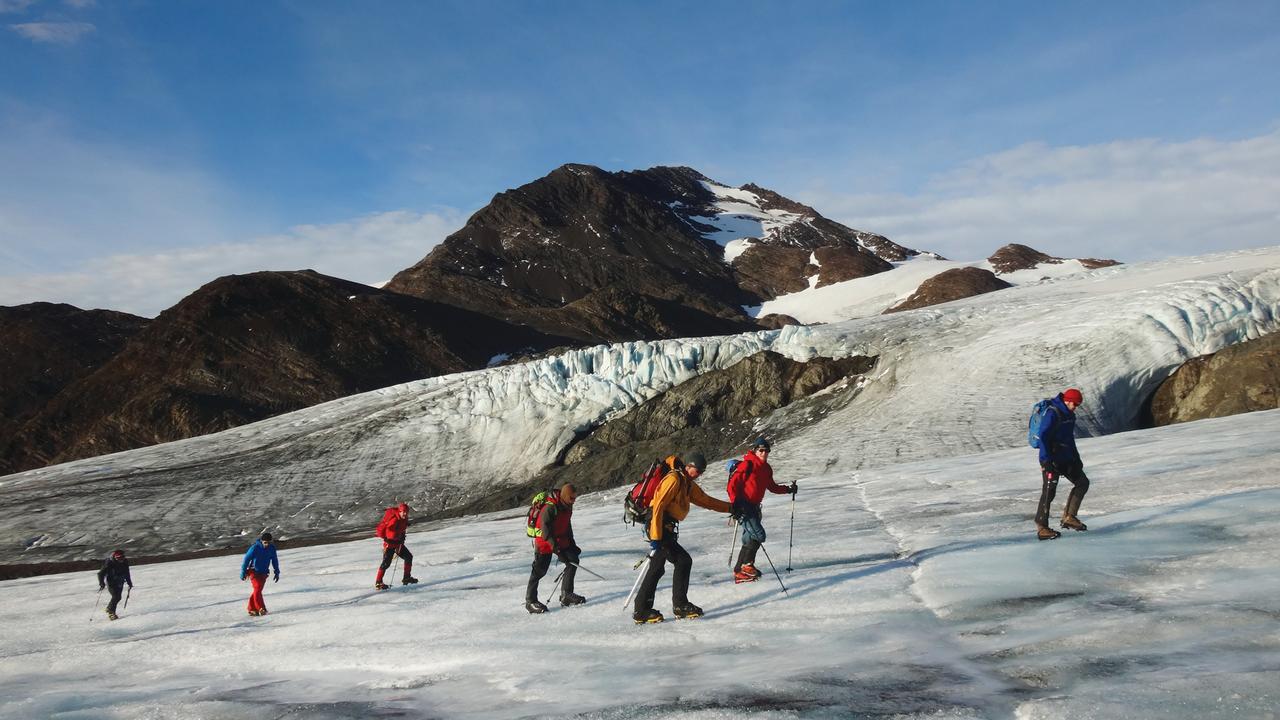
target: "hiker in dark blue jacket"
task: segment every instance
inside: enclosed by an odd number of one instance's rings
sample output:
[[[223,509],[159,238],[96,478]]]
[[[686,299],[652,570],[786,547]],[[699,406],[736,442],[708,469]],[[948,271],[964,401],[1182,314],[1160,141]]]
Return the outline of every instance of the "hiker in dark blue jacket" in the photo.
[[[250,579],[253,589],[248,604],[248,612],[252,617],[268,614],[262,594],[262,590],[268,576],[268,569],[274,569],[274,582],[279,582],[280,572],[276,551],[271,533],[263,533],[258,541],[249,548],[244,557],[240,577],[241,581]]]
[[[98,572],[99,592],[105,589],[109,589],[111,599],[106,608],[106,613],[110,620],[118,619],[116,609],[126,583],[131,590],[133,586],[128,562],[122,550],[115,550]]]
[[[1037,433],[1039,444],[1039,460],[1042,471],[1042,492],[1035,517],[1038,539],[1045,540],[1058,538],[1060,533],[1048,527],[1050,507],[1055,496],[1059,477],[1066,477],[1073,485],[1062,516],[1061,527],[1079,531],[1087,531],[1087,526],[1076,517],[1080,504],[1089,487],[1089,480],[1085,474],[1075,441],[1075,410],[1082,402],[1082,394],[1078,389],[1070,388],[1051,400],[1050,408],[1043,416]]]

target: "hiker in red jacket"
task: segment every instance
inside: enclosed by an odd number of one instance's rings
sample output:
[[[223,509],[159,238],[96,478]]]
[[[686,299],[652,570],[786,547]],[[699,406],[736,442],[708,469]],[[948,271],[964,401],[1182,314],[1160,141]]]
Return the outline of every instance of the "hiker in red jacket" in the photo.
[[[737,464],[730,477],[727,490],[733,513],[742,528],[743,543],[734,568],[735,583],[752,582],[761,577],[761,572],[754,566],[756,553],[767,537],[761,521],[762,515],[761,507],[766,489],[777,494],[795,494],[798,488],[794,482],[789,486],[781,486],[774,481],[772,468],[767,461],[771,448],[767,440],[761,437],[754,442],[751,448]]]
[[[377,527],[375,534],[383,540],[383,559],[377,574],[375,585],[376,590],[384,590],[389,587],[383,580],[385,571],[391,566],[393,557],[398,555],[404,562],[403,585],[413,584],[419,581],[411,575],[412,554],[405,546],[406,535],[410,508],[406,503],[401,503],[396,507],[386,509],[382,520]]]
[[[575,486],[567,482],[557,493],[548,495],[538,511],[534,524],[533,544],[535,555],[526,592],[526,610],[533,615],[547,612],[546,606],[538,600],[538,584],[548,571],[553,554],[559,557],[564,566],[560,602],[564,607],[585,603],[585,598],[573,591],[575,576],[581,550],[575,545],[571,523],[572,509],[577,495]]]

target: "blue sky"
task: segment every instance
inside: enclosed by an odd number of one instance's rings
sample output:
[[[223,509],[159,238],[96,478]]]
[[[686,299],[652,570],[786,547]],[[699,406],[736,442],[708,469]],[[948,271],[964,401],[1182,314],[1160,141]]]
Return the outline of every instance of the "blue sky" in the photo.
[[[621,170],[682,163],[730,185],[755,182],[805,202],[847,224],[955,257],[981,258],[1006,242],[1026,242],[1056,255],[1118,255],[1127,260],[1278,242],[1280,170],[1271,169],[1280,140],[1280,4],[1269,2],[1178,3],[868,2],[751,3],[447,2],[247,2],[0,0],[0,305],[40,299],[112,306],[150,315],[223,272],[308,267],[373,283],[414,262],[498,192],[534,179],[569,161]]]

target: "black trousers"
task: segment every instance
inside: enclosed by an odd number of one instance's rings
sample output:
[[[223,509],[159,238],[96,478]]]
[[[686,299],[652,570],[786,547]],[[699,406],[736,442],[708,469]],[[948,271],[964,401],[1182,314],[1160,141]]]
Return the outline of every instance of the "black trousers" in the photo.
[[[123,583],[119,584],[107,583],[107,589],[111,598],[105,610],[110,613],[115,613],[117,606],[121,599],[124,587]]]
[[[666,532],[659,548],[650,555],[647,570],[638,590],[634,604],[635,612],[653,610],[657,584],[665,572],[665,563],[670,562],[674,568],[672,592],[673,606],[688,604],[687,594],[691,570],[692,560],[689,554],[678,542],[678,537],[674,532]]]
[[[1050,470],[1042,468],[1042,493],[1037,508],[1035,520],[1037,526],[1048,526],[1050,507],[1055,497],[1059,478],[1064,477],[1073,484],[1063,514],[1074,517],[1077,513],[1082,500],[1089,488],[1090,482],[1083,470],[1082,463],[1078,461],[1060,469]]]
[[[548,572],[553,555],[549,553],[541,553],[536,550],[526,591],[526,602],[538,600],[538,586],[541,580]],[[563,572],[561,590],[561,598],[573,592],[579,554],[573,549],[569,549],[558,554],[565,566]]]
[[[413,554],[402,544],[398,545],[390,545],[384,549],[383,557],[380,568],[383,571],[390,567],[393,561],[393,557],[397,555],[404,561],[406,574],[409,573],[412,564]]]

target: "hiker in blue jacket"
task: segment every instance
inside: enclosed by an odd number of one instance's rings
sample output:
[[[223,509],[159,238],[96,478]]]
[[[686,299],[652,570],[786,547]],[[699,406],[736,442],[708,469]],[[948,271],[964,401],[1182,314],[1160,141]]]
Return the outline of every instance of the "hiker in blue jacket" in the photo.
[[[248,604],[248,613],[252,616],[259,616],[267,614],[262,592],[270,569],[274,569],[274,581],[279,582],[280,572],[276,551],[271,533],[265,531],[258,540],[249,548],[244,557],[240,577],[241,581],[249,579],[253,588]]]
[[[1089,488],[1089,480],[1085,474],[1075,441],[1075,410],[1082,402],[1082,394],[1079,389],[1069,388],[1051,400],[1050,408],[1042,417],[1037,434],[1039,442],[1039,461],[1042,471],[1042,492],[1035,517],[1038,539],[1043,540],[1057,539],[1061,534],[1048,526],[1050,507],[1055,496],[1059,477],[1066,477],[1073,485],[1062,516],[1061,527],[1079,531],[1087,531],[1087,526],[1076,517],[1082,500]]]

